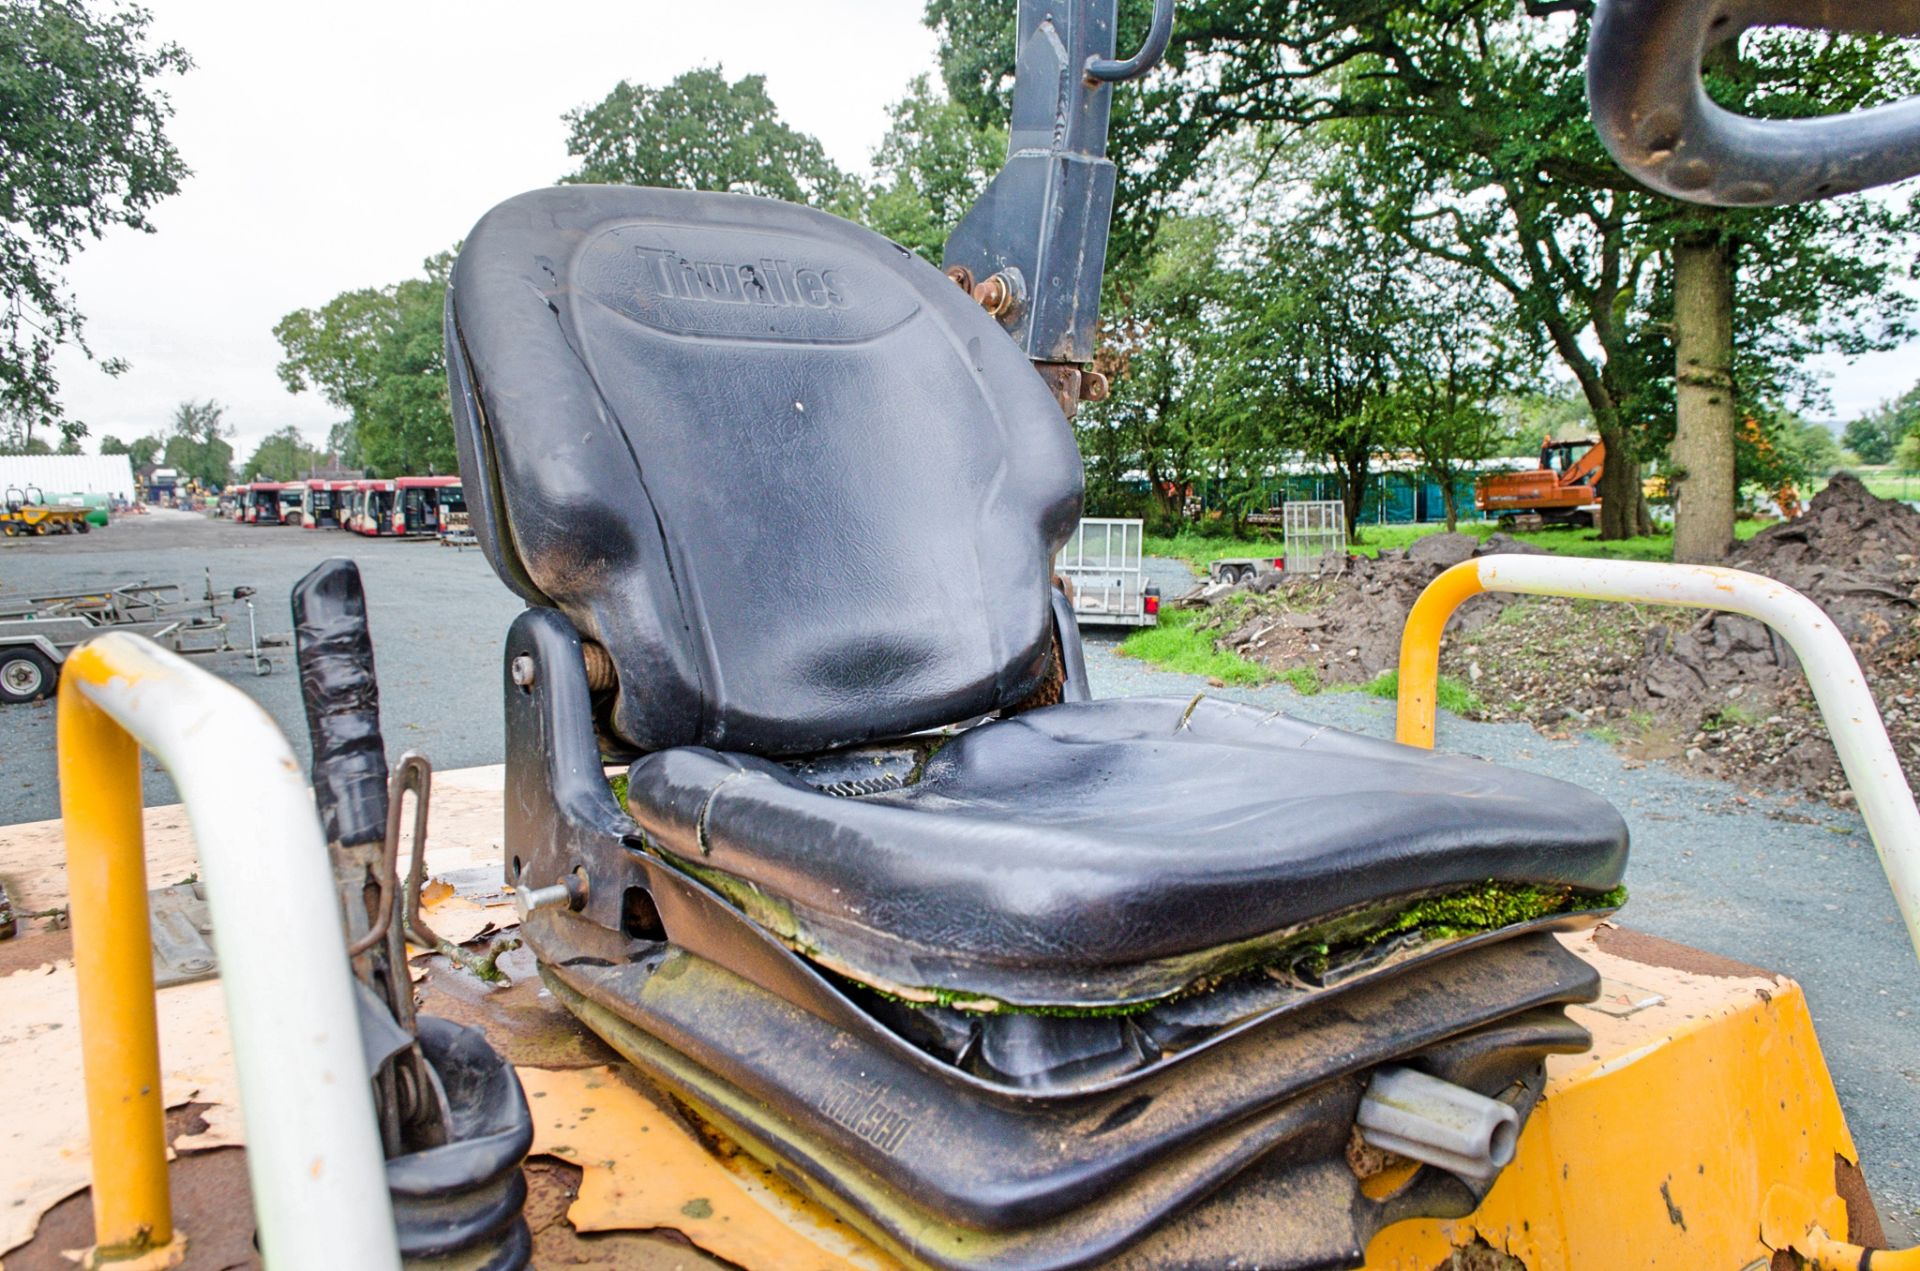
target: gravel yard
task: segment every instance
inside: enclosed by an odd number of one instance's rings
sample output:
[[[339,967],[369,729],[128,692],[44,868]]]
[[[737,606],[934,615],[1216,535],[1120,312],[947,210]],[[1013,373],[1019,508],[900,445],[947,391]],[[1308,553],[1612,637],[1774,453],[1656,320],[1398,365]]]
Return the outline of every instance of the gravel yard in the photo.
[[[1525,723],[1475,723],[1442,716],[1439,745],[1559,777],[1602,793],[1624,812],[1635,836],[1625,921],[1648,931],[1798,977],[1808,990],[1825,1051],[1885,1215],[1908,1228],[1920,1227],[1920,977],[1864,830],[1855,814],[1814,800],[1791,801],[1632,757],[1588,735],[1547,736]],[[520,603],[495,578],[478,551],[275,527],[246,527],[180,514],[126,519],[86,538],[0,539],[0,597],[147,581],[181,583],[195,595],[207,567],[217,587],[254,585],[262,633],[288,633],[287,590],[316,561],[335,553],[357,558],[367,582],[390,752],[420,748],[442,769],[499,762],[502,756],[499,645]],[[1355,693],[1301,696],[1285,686],[1214,689],[1195,677],[1167,673],[1116,654],[1120,633],[1088,633],[1088,664],[1096,696],[1155,694],[1185,699],[1202,690],[1338,727],[1390,736],[1391,704]],[[58,816],[52,704],[6,708],[0,754],[0,824]],[[222,654],[206,664],[265,705],[306,758],[305,727],[289,649],[276,649],[272,675],[253,678],[243,657]],[[1192,573],[1179,562],[1151,561],[1147,565],[1168,598],[1186,591]],[[148,802],[175,800],[163,773],[147,774]]]

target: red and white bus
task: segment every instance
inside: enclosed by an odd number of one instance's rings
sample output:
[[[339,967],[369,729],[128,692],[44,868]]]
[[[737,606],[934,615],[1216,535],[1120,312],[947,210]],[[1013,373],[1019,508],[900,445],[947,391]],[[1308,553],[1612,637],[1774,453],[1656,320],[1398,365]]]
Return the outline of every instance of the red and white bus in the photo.
[[[282,524],[282,504],[281,493],[286,484],[275,482],[257,482],[239,487],[239,496],[236,504],[237,519],[246,524]]]
[[[357,482],[349,480],[334,481],[310,481],[306,483],[302,503],[302,527],[306,529],[341,528],[345,522],[347,494],[355,489]]]
[[[345,523],[347,528],[366,536],[438,536],[446,527],[449,515],[466,509],[459,476],[409,477],[357,482],[355,512]]]

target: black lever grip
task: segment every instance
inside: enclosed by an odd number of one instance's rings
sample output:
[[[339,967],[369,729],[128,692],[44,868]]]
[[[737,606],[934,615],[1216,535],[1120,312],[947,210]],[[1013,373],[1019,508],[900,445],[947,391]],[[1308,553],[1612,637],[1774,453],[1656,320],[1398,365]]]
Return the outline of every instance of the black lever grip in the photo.
[[[1593,22],[1588,61],[1588,96],[1598,132],[1615,159],[1637,180],[1672,197],[1721,206],[1771,206],[1811,201],[1897,181],[1920,172],[1920,98],[1811,120],[1756,120],[1727,110],[1709,99],[1700,75],[1706,51],[1750,28],[1768,25],[1888,35],[1920,35],[1920,0],[1601,0]]]
[[[321,563],[298,582],[292,591],[292,612],[299,672],[313,755],[311,772],[318,808],[330,842],[352,846],[385,840],[388,772],[378,714],[378,690],[364,592],[356,564],[337,557]]]

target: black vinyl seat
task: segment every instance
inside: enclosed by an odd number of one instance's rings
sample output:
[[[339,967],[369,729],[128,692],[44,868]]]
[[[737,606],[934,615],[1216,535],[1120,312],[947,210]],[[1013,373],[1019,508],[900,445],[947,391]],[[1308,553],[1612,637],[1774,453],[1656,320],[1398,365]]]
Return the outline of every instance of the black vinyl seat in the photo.
[[[934,752],[913,784],[848,798],[826,793],[777,762],[683,747],[644,757],[630,772],[629,810],[658,847],[732,896],[812,958],[892,993],[974,995],[1025,1005],[1092,1006],[1165,997],[1219,971],[1245,965],[1329,919],[1494,882],[1601,893],[1618,883],[1627,853],[1625,824],[1605,800],[1565,783],[1467,758],[1416,750],[1232,703],[1145,698],[1059,704],[964,732]]]
[[[652,849],[709,885],[815,963],[887,991],[1046,1006],[1130,1004],[1178,992],[1338,918],[1488,882],[1602,893],[1620,882],[1627,841],[1621,818],[1600,799],[1558,782],[1377,742],[1220,702],[1074,701],[1018,714],[1078,650],[1078,634],[1053,606],[1049,563],[1080,515],[1081,473],[1072,430],[1034,370],[998,324],[935,267],[869,231],[815,210],[744,196],[574,185],[535,191],[500,204],[467,237],[448,292],[448,346],[463,473],[481,544],[501,577],[534,606],[558,609],[613,674],[594,699],[602,738],[643,756],[630,775],[628,806]],[[836,798],[796,773],[796,761],[985,718],[929,758],[913,783]]]
[[[462,473],[477,535],[496,573],[530,605],[508,630],[502,672],[507,741],[504,847],[508,881],[549,897],[520,923],[548,991],[694,1116],[777,1168],[909,1263],[953,1270],[1356,1266],[1372,1233],[1391,1220],[1467,1215],[1490,1184],[1427,1168],[1380,1200],[1364,1193],[1349,1156],[1367,1074],[1401,1064],[1505,1102],[1524,1120],[1546,1086],[1545,1059],[1589,1044],[1564,1007],[1598,994],[1598,975],[1550,934],[1608,912],[1625,863],[1625,827],[1606,803],[1564,783],[1360,737],[1214,699],[1090,701],[1077,628],[1049,570],[1082,511],[1074,431],[1008,332],[936,267],[867,230],[811,209],[732,195],[570,185],[503,202],[467,236],[448,289],[447,355]],[[608,789],[611,757],[630,762],[625,812]]]

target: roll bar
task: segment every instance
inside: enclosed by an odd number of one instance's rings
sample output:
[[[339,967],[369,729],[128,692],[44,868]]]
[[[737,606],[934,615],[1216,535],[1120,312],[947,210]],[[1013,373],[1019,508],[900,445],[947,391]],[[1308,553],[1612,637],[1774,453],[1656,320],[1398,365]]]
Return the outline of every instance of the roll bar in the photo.
[[[186,1243],[171,1221],[142,824],[139,750],[149,750],[173,778],[188,813],[204,871],[246,1129],[247,1161],[262,1248],[275,1271],[316,1271],[344,1267],[399,1271],[396,1232],[342,927],[325,846],[300,766],[274,722],[238,689],[141,637],[113,632],[83,645],[66,660],[58,695],[58,755],[92,1164],[96,1246],[87,1265],[176,1266]]]
[[[1540,556],[1495,554],[1455,565],[1438,576],[1415,602],[1403,631],[1399,667],[1396,740],[1431,750],[1434,743],[1439,643],[1447,620],[1462,602],[1486,591],[1680,606],[1733,612],[1760,621],[1786,639],[1803,668],[1860,809],[1916,951],[1920,955],[1920,813],[1857,659],[1830,617],[1813,601],[1782,583],[1750,572],[1720,567]]]
[[[1660,192],[1689,201],[1724,206],[1772,206],[1812,201],[1898,181],[1920,172],[1920,98],[1813,120],[1756,120],[1725,109],[1709,99],[1701,78],[1702,61],[1709,50],[1753,27],[1770,25],[1858,33],[1920,36],[1920,0],[1601,0],[1593,20],[1588,60],[1588,95],[1597,130],[1609,150],[1631,176]]]

